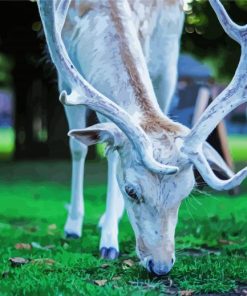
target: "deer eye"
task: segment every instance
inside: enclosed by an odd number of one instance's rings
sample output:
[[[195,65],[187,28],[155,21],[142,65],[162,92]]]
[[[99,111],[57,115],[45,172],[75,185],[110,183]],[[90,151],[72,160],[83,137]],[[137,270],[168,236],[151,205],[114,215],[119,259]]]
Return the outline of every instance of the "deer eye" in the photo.
[[[143,196],[142,198],[141,194],[138,193],[136,189],[128,185],[126,187],[125,185],[125,190],[129,197],[134,201],[138,203],[144,202],[143,201]]]

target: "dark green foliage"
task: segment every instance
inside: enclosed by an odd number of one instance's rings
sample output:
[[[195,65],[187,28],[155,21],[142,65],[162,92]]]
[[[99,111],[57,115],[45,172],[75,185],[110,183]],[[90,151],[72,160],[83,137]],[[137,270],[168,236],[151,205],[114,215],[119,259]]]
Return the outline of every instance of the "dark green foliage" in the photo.
[[[193,0],[188,7],[188,11],[186,15],[186,19],[184,32],[182,40],[182,50],[191,54],[208,63],[214,71],[214,75],[218,80],[225,81],[230,79],[234,73],[240,57],[240,46],[227,35],[223,30],[213,10],[210,5],[209,1],[205,0]],[[242,0],[234,1],[224,0],[223,3],[232,19],[239,24],[245,24],[246,20],[247,0]]]
[[[0,52],[0,87],[10,87],[12,83],[11,71],[13,67],[13,61],[8,57]]]

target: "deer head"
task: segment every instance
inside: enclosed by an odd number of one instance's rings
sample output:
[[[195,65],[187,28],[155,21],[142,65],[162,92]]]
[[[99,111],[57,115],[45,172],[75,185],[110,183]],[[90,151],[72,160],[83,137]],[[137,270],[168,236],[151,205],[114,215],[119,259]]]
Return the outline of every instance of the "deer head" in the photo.
[[[240,184],[247,175],[246,168],[235,175],[229,170],[220,157],[205,141],[217,124],[232,110],[239,105],[247,101],[247,26],[240,27],[231,21],[223,7],[218,0],[210,0],[225,31],[234,39],[241,44],[242,56],[234,78],[227,88],[219,95],[207,109],[194,127],[190,130],[184,126],[173,122],[162,114],[153,110],[152,105],[144,115],[132,116],[98,91],[84,79],[70,60],[62,39],[61,34],[70,2],[69,0],[61,0],[56,8],[53,1],[39,0],[39,9],[52,59],[60,75],[65,77],[72,91],[68,94],[64,90],[60,96],[60,100],[63,104],[72,105],[85,105],[108,118],[110,122],[98,124],[82,130],[76,130],[70,131],[69,135],[75,137],[88,146],[100,142],[106,142],[109,149],[117,150],[119,154],[118,169],[118,183],[125,199],[126,207],[136,238],[137,253],[142,263],[148,270],[160,275],[169,272],[175,262],[174,243],[174,237],[179,207],[183,199],[189,195],[193,188],[195,183],[193,168],[197,169],[208,185],[217,190],[227,190]],[[222,180],[217,177],[211,167],[212,163],[220,168],[230,179]]]

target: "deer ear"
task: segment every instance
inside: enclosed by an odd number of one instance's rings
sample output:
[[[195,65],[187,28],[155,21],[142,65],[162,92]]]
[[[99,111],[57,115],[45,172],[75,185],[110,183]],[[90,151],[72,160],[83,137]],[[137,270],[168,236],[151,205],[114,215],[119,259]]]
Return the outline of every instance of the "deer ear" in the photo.
[[[125,137],[123,133],[115,124],[109,122],[105,123],[96,124],[84,129],[79,129],[71,130],[68,134],[69,136],[74,138],[86,145],[88,146],[93,145],[99,143],[106,143],[111,146],[114,147],[118,147],[122,145]]]

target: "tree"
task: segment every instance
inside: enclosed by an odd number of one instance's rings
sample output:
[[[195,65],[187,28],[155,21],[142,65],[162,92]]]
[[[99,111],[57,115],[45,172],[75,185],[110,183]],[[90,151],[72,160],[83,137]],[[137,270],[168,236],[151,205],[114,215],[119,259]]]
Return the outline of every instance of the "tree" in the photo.
[[[213,10],[210,5],[209,1],[205,0],[188,0],[185,4],[186,16],[183,36],[182,37],[182,51],[190,53],[207,63],[212,68],[214,75],[217,80],[226,81],[230,79],[233,75],[239,60],[240,52],[240,48],[238,44],[227,36],[223,30]],[[246,24],[247,0],[241,0],[231,1],[222,1],[233,20],[239,24]]]
[[[12,60],[2,53],[0,53],[0,87],[7,88],[11,86],[12,82],[12,77],[11,72],[13,67],[13,63]]]

